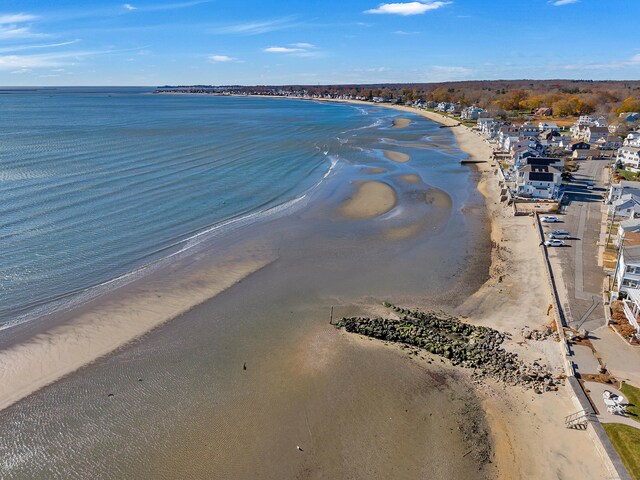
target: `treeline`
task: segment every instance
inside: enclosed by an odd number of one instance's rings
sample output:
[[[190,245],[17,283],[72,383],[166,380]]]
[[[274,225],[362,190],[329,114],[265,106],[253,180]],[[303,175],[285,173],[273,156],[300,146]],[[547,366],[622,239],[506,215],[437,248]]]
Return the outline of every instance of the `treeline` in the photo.
[[[501,81],[472,81],[418,84],[327,85],[323,86],[297,85],[279,86],[225,87],[233,93],[302,94],[317,96],[340,96],[363,97],[368,100],[377,97],[404,102],[427,101],[459,103],[463,106],[476,105],[489,110],[510,112],[517,111],[530,111],[544,106],[553,109],[554,116],[572,116],[596,113],[605,114],[640,111],[640,81],[594,81],[572,80],[517,80]]]

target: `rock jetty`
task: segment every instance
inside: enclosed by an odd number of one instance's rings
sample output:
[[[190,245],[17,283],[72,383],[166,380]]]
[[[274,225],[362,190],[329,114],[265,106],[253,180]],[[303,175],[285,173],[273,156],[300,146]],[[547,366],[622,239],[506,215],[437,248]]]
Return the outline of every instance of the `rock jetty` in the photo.
[[[453,317],[438,313],[404,309],[385,302],[386,306],[401,315],[401,319],[370,318],[356,317],[344,318],[336,324],[336,328],[342,328],[349,332],[367,336],[386,341],[400,343],[424,350],[447,359],[453,364],[474,370],[474,376],[479,379],[492,378],[510,385],[520,385],[540,393],[557,390],[560,379],[554,377],[547,367],[536,362],[528,364],[519,359],[516,353],[506,351],[502,346],[506,338],[506,334],[491,328],[464,323]]]

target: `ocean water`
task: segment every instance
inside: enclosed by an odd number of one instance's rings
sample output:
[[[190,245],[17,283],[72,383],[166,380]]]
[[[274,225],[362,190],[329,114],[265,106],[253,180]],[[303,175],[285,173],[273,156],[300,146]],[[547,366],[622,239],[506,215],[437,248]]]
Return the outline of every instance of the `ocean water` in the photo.
[[[366,147],[389,135],[391,122],[399,113],[391,110],[280,99],[153,95],[146,89],[25,89],[0,91],[0,329],[62,306],[181,251],[240,222],[254,221],[290,210],[342,162],[357,164],[359,158],[377,154]],[[435,124],[422,122],[424,133],[438,133]]]

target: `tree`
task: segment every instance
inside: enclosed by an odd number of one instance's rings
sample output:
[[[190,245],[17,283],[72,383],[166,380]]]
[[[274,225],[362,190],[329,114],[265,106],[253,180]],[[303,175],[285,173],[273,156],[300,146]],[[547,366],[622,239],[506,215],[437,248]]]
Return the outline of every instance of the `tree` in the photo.
[[[640,99],[636,99],[635,97],[627,97],[622,103],[618,109],[616,110],[618,114],[628,112],[640,112]]]

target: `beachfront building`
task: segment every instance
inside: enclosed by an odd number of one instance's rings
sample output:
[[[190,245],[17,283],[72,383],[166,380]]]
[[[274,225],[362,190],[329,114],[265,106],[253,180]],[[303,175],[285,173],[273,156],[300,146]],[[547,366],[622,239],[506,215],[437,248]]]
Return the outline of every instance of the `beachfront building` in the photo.
[[[482,114],[486,113],[486,110],[476,106],[471,106],[463,109],[460,117],[464,120],[477,120]]]
[[[616,160],[624,165],[628,169],[634,171],[640,171],[640,147],[624,146],[618,149]]]
[[[535,199],[555,199],[559,197],[560,189],[562,181],[561,174],[561,170],[547,164],[537,164],[534,162],[535,158],[533,157],[525,160],[532,163],[523,166],[518,169],[516,181],[516,196]]]

